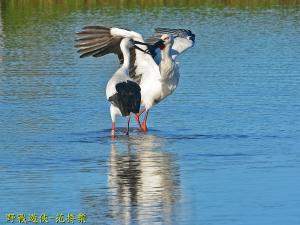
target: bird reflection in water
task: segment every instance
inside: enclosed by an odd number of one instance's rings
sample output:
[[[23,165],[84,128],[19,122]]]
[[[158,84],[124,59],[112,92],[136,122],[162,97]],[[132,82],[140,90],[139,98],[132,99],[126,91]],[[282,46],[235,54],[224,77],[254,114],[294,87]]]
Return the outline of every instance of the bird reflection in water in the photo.
[[[154,222],[160,224],[172,224],[172,219],[176,213],[176,202],[179,201],[180,195],[179,172],[176,164],[176,160],[174,155],[163,150],[163,144],[164,140],[155,136],[147,135],[139,138],[128,138],[124,139],[124,143],[112,143],[112,147],[109,162],[108,182],[109,194],[110,217],[122,221],[123,224],[130,224],[134,221],[140,224],[151,224]]]

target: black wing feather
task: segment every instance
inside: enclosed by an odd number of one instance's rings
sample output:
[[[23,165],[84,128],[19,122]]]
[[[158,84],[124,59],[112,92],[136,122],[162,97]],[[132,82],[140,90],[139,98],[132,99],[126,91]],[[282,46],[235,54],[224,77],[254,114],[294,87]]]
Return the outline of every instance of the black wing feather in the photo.
[[[81,58],[89,56],[98,57],[111,53],[113,53],[118,54],[116,55],[122,54],[120,48],[120,42],[122,38],[123,37],[113,37],[110,33],[110,27],[98,26],[86,26],[79,32],[76,34],[80,37],[76,39],[77,45],[76,43],[75,47],[79,48],[78,52],[81,53]]]
[[[138,113],[140,108],[141,98],[141,94],[140,92],[141,90],[139,85],[133,81],[127,80],[127,82],[124,82],[116,84],[116,87],[117,93],[112,96],[108,99],[112,104],[119,108],[122,114],[122,116],[126,116],[130,115],[131,111],[133,113]]]
[[[120,43],[123,37],[112,36],[110,32],[111,27],[99,26],[86,26],[81,31],[77,33],[78,39],[76,39],[76,43],[75,47],[80,49],[77,51],[81,54],[79,58],[89,57],[87,56],[100,57],[112,53],[117,54],[120,64],[123,64],[124,59],[122,52],[120,48]],[[136,74],[136,67],[135,63],[136,59],[136,49],[131,47],[130,52],[130,68],[129,73],[131,78],[138,83],[140,82],[141,78],[141,74]]]

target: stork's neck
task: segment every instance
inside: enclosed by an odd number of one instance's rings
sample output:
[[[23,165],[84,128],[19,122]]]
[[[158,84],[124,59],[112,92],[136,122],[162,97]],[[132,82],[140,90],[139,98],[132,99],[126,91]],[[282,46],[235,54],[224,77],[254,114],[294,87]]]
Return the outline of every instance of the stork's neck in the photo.
[[[123,63],[121,67],[123,69],[127,71],[129,71],[130,61],[130,52],[127,46],[126,48],[124,45],[119,46],[121,47],[121,49],[123,56]]]
[[[164,49],[160,52],[162,52],[162,60],[171,59],[172,59],[171,56],[171,45],[166,45]]]

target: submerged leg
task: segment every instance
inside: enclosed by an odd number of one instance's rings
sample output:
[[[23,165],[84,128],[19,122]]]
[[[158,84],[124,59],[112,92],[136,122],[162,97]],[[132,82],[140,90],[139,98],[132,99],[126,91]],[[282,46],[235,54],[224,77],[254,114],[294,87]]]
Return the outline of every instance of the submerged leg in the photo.
[[[141,114],[146,110],[144,109],[139,112],[140,113],[135,114],[135,118],[138,124],[140,129],[142,129],[142,128],[139,118]]]
[[[113,138],[115,135],[115,122],[112,122],[111,134]]]
[[[149,111],[147,109],[146,114],[144,120],[142,124],[142,129],[145,133],[146,132],[148,131],[147,124],[146,125]]]
[[[130,114],[127,118],[127,122],[126,135],[129,135],[129,131],[130,119]]]

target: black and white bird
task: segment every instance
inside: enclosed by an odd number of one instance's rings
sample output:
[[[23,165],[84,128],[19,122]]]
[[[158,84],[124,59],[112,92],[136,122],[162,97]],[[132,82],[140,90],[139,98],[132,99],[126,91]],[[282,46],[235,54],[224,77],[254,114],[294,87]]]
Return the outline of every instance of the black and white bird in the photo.
[[[143,131],[147,131],[148,129],[146,124],[148,116],[149,110],[153,105],[157,104],[174,92],[178,85],[179,79],[180,78],[179,69],[175,60],[176,56],[174,54],[172,57],[172,47],[174,43],[174,36],[171,34],[163,34],[160,39],[159,44],[160,51],[155,53],[154,60],[155,56],[159,64],[160,75],[159,79],[152,77],[142,77],[142,80],[140,84],[143,91],[149,93],[147,96],[143,95],[143,101],[145,108],[140,111],[135,117],[139,125]],[[142,124],[140,122],[139,117],[145,110],[145,115],[144,120]]]
[[[110,111],[112,122],[112,136],[116,135],[115,134],[115,126],[116,116],[119,115],[123,116],[127,116],[127,125],[126,134],[129,135],[130,113],[139,113],[141,98],[140,87],[133,79],[129,77],[130,53],[130,48],[134,46],[134,44],[130,38],[123,38],[120,43],[120,48],[122,52],[123,56],[123,65],[119,68],[108,82],[106,88],[106,96],[108,100],[111,104],[110,107]]]
[[[99,26],[88,26],[78,33],[79,37],[77,46],[82,57],[90,56],[99,57],[110,53],[114,53],[118,56],[120,63],[124,65],[124,62],[129,60],[129,66],[125,64],[130,78],[130,82],[135,82],[140,86],[141,100],[141,105],[143,105],[143,109],[136,113],[136,119],[140,127],[143,131],[147,131],[147,121],[149,110],[155,105],[172,93],[176,89],[179,79],[179,72],[177,64],[175,61],[176,57],[194,45],[195,36],[190,30],[161,28],[156,28],[153,36],[147,39],[147,44],[143,39],[142,35],[136,32],[118,28]],[[125,58],[121,48],[121,40],[128,37],[134,41],[136,48],[129,48],[130,56]],[[147,112],[141,125],[139,118],[143,112]],[[136,46],[138,43],[140,47]]]

